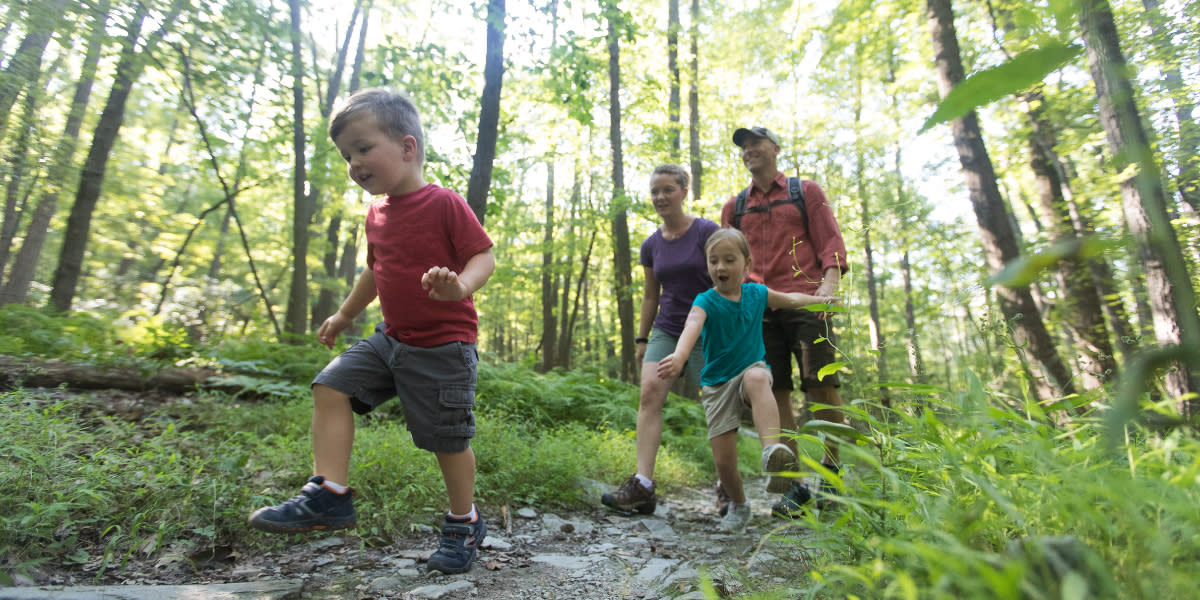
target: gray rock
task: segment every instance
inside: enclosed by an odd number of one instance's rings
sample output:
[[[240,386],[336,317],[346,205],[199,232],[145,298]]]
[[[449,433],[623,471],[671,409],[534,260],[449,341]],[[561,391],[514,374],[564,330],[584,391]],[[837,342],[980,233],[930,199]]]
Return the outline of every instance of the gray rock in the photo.
[[[584,557],[552,553],[534,555],[529,559],[533,562],[540,563],[567,570],[575,571],[587,568],[591,566],[595,559],[592,557]]]
[[[425,600],[435,600],[450,597],[456,597],[474,590],[476,584],[467,580],[461,579],[456,581],[442,585],[433,585],[423,586],[409,592],[404,597]]]
[[[331,537],[314,541],[308,544],[309,550],[320,550],[342,546],[346,543],[341,537]]]
[[[89,586],[42,586],[35,588],[0,588],[0,598],[7,600],[176,600],[180,598],[203,598],[207,600],[281,600],[298,597],[304,585],[298,580],[286,581],[266,581],[212,585],[155,586],[151,585]]]
[[[660,539],[675,537],[675,531],[664,521],[656,519],[644,519],[639,522],[645,529],[649,533],[650,537]]]
[[[388,592],[402,588],[405,584],[404,580],[397,576],[386,576],[373,579],[369,586],[369,590],[374,593]]]
[[[542,516],[543,526],[549,531],[555,532],[572,533],[575,531],[575,523],[565,520],[553,514],[548,513]]]
[[[488,535],[490,536],[484,538],[481,547],[485,549],[490,549],[500,551],[510,551],[513,547],[511,543],[501,537]]]
[[[636,580],[643,583],[649,584],[663,579],[670,569],[674,567],[678,561],[672,559],[658,558],[653,558],[634,576]]]
[[[537,518],[538,514],[535,510],[531,508],[526,507],[520,509],[515,512],[516,516],[521,518],[528,519],[533,519]]]

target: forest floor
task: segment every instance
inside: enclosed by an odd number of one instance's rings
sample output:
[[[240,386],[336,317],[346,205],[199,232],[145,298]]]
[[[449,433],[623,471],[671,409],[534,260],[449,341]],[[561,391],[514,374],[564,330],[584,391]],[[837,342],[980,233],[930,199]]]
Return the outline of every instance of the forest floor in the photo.
[[[581,481],[585,496],[597,500],[593,505],[569,509],[532,506],[481,506],[489,530],[474,567],[465,574],[445,575],[427,570],[425,563],[437,544],[437,530],[420,524],[411,531],[394,533],[390,545],[369,544],[353,530],[288,537],[292,545],[270,552],[235,547],[170,548],[145,560],[131,560],[120,570],[110,568],[100,575],[98,563],[71,566],[42,563],[32,577],[18,576],[16,587],[0,588],[0,600],[121,598],[143,600],[166,598],[292,599],[445,598],[600,600],[614,598],[666,598],[692,600],[704,597],[700,581],[707,578],[722,597],[779,588],[806,576],[811,555],[804,542],[810,531],[802,523],[773,519],[762,477],[747,477],[746,485],[754,516],[746,532],[732,535],[720,531],[712,487],[667,489],[653,515],[617,513],[599,504],[599,496],[620,482]]]

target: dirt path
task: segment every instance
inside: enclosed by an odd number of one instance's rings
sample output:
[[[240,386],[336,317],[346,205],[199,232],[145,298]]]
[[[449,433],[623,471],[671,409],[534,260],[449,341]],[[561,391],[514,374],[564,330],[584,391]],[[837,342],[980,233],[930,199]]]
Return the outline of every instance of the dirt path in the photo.
[[[366,548],[353,533],[315,536],[278,554],[245,555],[219,552],[198,564],[182,557],[160,556],[154,564],[128,565],[118,586],[105,589],[121,595],[70,595],[81,587],[40,588],[46,595],[29,595],[39,588],[24,588],[24,595],[0,588],[0,598],[126,598],[143,600],[184,594],[181,587],[167,594],[162,585],[206,586],[187,590],[188,597],[260,599],[475,598],[503,600],[552,599],[591,600],[622,598],[703,598],[698,581],[704,572],[725,595],[779,587],[806,570],[803,548],[775,535],[797,540],[808,532],[800,525],[788,525],[769,516],[769,502],[760,479],[747,479],[754,517],[746,533],[733,535],[720,532],[711,490],[683,489],[671,491],[653,515],[623,515],[598,505],[582,510],[551,513],[532,507],[513,507],[506,520],[500,511],[484,512],[490,529],[474,568],[467,573],[448,576],[426,570],[425,561],[436,545],[434,530],[416,532],[385,547]],[[586,481],[590,496],[598,499],[605,485]],[[77,573],[67,584],[87,580],[87,573]]]

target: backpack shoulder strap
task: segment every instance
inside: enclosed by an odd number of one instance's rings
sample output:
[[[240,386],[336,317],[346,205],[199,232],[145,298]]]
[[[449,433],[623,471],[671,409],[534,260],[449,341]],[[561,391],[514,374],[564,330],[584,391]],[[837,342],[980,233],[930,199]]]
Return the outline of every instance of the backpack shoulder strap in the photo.
[[[736,198],[732,223],[733,228],[740,229],[740,222],[742,217],[746,212],[746,206],[748,195],[750,189],[749,187],[739,192]]]
[[[802,188],[802,179],[794,177],[788,177],[789,198],[801,214],[806,232],[808,229],[808,215]]]

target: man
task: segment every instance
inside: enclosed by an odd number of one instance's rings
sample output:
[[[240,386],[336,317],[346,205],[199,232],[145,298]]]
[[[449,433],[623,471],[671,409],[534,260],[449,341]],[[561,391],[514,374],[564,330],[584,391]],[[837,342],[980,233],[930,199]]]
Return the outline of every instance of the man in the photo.
[[[789,179],[778,170],[777,160],[781,149],[778,136],[763,126],[736,129],[731,139],[741,150],[742,161],[751,174],[751,184],[745,193],[744,211],[738,211],[738,196],[730,197],[722,211],[721,225],[738,227],[749,240],[753,262],[749,278],[776,290],[826,296],[836,295],[840,277],[848,268],[843,238],[826,196],[818,184],[807,180],[799,181],[799,196],[789,189]],[[764,314],[763,333],[767,361],[772,369],[774,395],[779,409],[781,428],[796,431],[796,420],[791,399],[793,386],[791,356],[795,356],[800,369],[801,388],[810,404],[842,406],[837,375],[833,373],[818,380],[819,369],[834,361],[831,324],[828,314],[799,309],[769,310]],[[793,480],[792,486],[772,508],[773,515],[789,518],[798,516],[814,496],[800,480]],[[837,446],[831,442],[827,445],[824,466],[833,473],[839,472]],[[841,423],[842,415],[839,409],[824,409],[813,412],[814,418]],[[818,508],[835,489],[824,481],[818,494]],[[786,443],[797,452],[795,440],[788,438]],[[724,492],[718,483],[718,503]],[[804,205],[803,213],[796,205],[797,200]]]

